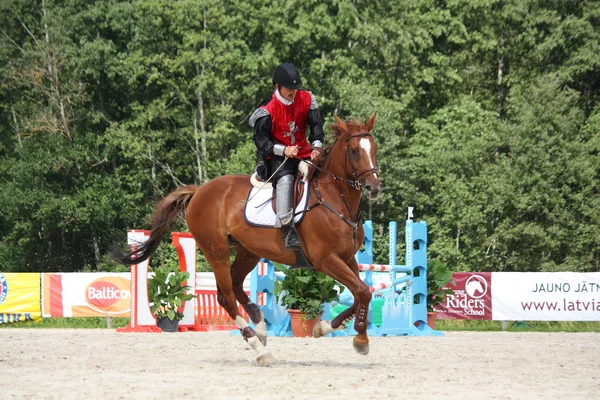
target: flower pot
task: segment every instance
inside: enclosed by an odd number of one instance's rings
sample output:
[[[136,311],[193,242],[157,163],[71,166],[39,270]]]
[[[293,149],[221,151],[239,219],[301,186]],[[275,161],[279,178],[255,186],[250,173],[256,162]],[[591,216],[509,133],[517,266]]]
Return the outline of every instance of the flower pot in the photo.
[[[436,328],[437,313],[435,312],[427,312],[427,322],[428,326],[435,330]]]
[[[168,317],[165,317],[157,319],[157,326],[164,332],[178,332],[178,328],[179,320],[175,319],[171,321]]]
[[[306,319],[304,314],[301,310],[287,309],[291,319],[291,325],[292,333],[294,337],[311,337],[313,329],[316,323],[320,320],[320,315],[318,318],[310,319]]]

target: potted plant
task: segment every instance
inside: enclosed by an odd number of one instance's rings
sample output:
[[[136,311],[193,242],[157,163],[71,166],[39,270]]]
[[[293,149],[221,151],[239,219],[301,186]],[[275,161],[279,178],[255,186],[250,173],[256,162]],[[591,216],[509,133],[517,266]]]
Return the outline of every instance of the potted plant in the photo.
[[[315,324],[319,320],[324,308],[324,304],[339,300],[339,295],[344,290],[343,286],[339,284],[332,278],[324,274],[311,269],[292,269],[281,265],[275,264],[275,268],[284,273],[285,277],[281,282],[276,281],[276,286],[274,292],[275,296],[279,299],[279,303],[287,308],[290,315],[292,332],[293,336],[299,337],[312,336],[312,331]],[[340,288],[339,292],[335,289],[336,285]]]
[[[179,321],[183,318],[183,314],[179,310],[185,302],[197,297],[195,295],[186,293],[191,287],[183,284],[189,279],[189,273],[180,271],[173,272],[169,272],[157,270],[152,278],[148,279],[148,293],[152,315],[157,319],[157,325],[162,331],[169,332],[177,332]]]
[[[428,325],[433,329],[435,329],[437,317],[437,312],[434,311],[434,308],[443,308],[442,304],[446,295],[453,294],[454,290],[446,287],[449,284],[455,285],[456,284],[452,277],[452,271],[449,270],[446,264],[438,260],[433,260],[428,264],[427,283],[428,290],[427,295],[427,307]]]

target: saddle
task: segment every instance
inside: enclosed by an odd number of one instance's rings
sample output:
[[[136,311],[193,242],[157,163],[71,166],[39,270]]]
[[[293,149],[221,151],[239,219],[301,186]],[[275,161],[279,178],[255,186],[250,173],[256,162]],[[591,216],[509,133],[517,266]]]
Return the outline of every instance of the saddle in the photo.
[[[250,177],[253,186],[250,190],[247,197],[244,214],[247,223],[254,226],[269,228],[274,228],[276,224],[276,207],[274,199],[276,198],[274,187],[269,183],[265,184],[259,182],[256,172]],[[304,216],[306,208],[308,204],[308,188],[309,182],[305,180],[307,169],[307,163],[299,163],[305,166],[305,171],[299,168],[301,173],[296,178],[294,185],[294,223],[299,224]]]
[[[265,173],[261,179],[259,172],[260,165],[251,177],[251,182],[253,186],[249,191],[244,212],[244,217],[247,223],[254,226],[269,228],[275,228],[276,218],[276,202],[272,200],[276,198],[275,190],[271,183],[264,180]],[[298,226],[306,213],[306,209],[308,205],[309,189],[310,182],[306,179],[308,174],[308,164],[304,162],[300,162],[299,167],[299,172],[296,177],[294,184],[294,223]],[[315,269],[301,250],[296,250],[296,263],[290,268],[304,268]]]

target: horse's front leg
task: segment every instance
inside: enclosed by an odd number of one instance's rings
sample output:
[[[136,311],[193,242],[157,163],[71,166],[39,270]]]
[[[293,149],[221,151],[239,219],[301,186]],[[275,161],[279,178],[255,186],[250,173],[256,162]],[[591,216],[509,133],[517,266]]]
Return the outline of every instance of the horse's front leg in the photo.
[[[343,329],[343,324],[347,323],[355,315],[355,321],[354,328],[357,332],[357,336],[353,340],[354,347],[357,352],[361,354],[368,354],[369,350],[369,342],[367,334],[367,329],[368,325],[367,316],[368,309],[371,299],[371,293],[368,287],[360,278],[358,272],[358,266],[353,257],[347,264],[337,255],[330,255],[320,264],[318,270],[328,275],[342,284],[354,295],[354,302],[352,306],[337,316],[330,324],[326,321],[320,321],[315,327],[313,334],[314,337],[319,337],[339,329]]]
[[[319,321],[315,326],[313,330],[313,337],[318,338],[338,330],[343,330],[354,317],[355,312],[358,301],[358,299],[354,297],[353,303],[350,307],[339,314],[330,322],[326,320]],[[356,276],[359,276],[358,265],[353,257],[352,259],[348,264],[348,266]]]

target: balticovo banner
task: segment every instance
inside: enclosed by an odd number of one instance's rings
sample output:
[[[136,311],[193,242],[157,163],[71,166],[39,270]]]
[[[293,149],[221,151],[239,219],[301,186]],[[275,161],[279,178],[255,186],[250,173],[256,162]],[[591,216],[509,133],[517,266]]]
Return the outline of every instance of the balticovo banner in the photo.
[[[93,317],[102,316],[129,317],[130,303],[130,273],[48,273],[43,275],[42,292],[42,301],[43,317]]]

